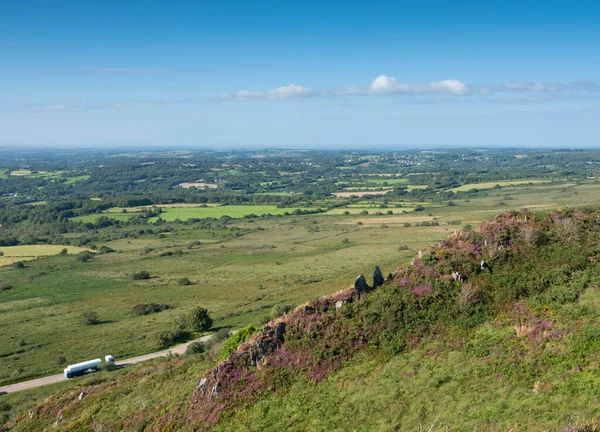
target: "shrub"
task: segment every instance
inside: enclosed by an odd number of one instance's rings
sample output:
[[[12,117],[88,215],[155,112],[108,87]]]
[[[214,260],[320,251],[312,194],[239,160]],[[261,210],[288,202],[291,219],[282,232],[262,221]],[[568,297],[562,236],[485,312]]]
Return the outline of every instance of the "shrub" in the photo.
[[[205,350],[207,351],[211,350],[214,346],[219,344],[225,341],[229,336],[229,331],[226,329],[222,329],[212,335],[204,344]]]
[[[284,315],[288,313],[294,309],[294,306],[290,305],[278,304],[280,305],[275,305],[272,307],[270,315],[271,319],[274,319]]]
[[[409,250],[409,247],[406,245],[401,245],[399,246],[398,247],[398,251],[402,251]]]
[[[148,271],[144,270],[141,271],[132,275],[132,278],[135,280],[145,280],[150,279],[150,274]]]
[[[195,331],[202,332],[207,331],[211,327],[213,322],[206,308],[198,307],[191,312],[189,319],[190,327]]]
[[[179,285],[186,286],[188,286],[192,284],[191,280],[189,278],[185,277],[178,279],[178,281]]]
[[[416,212],[424,211],[425,209],[425,207],[421,205],[417,205],[414,210]]]
[[[177,249],[175,250],[171,250],[162,252],[159,256],[161,257],[177,255],[183,255],[183,251],[181,249]]]
[[[155,340],[157,348],[166,348],[184,339],[188,335],[184,331],[178,328],[176,328],[170,331],[164,331],[158,332],[155,336]]]
[[[200,341],[196,341],[189,344],[185,352],[187,354],[197,354],[204,353],[206,349],[205,345],[204,343]]]
[[[239,330],[228,338],[223,345],[219,359],[220,360],[224,360],[228,358],[231,354],[237,350],[238,346],[249,338],[256,330],[255,326],[249,325]]]
[[[152,303],[150,304],[138,304],[132,308],[132,313],[139,316],[146,315],[163,311],[171,308],[171,306],[167,304],[160,304]]]
[[[13,288],[13,286],[5,282],[0,282],[0,291],[5,291],[9,290]]]
[[[63,248],[59,253],[59,255],[64,256],[68,255],[68,250],[67,248]]]
[[[563,243],[570,244],[575,244],[579,242],[582,236],[583,232],[580,226],[574,219],[570,218],[561,218],[556,220],[555,227],[555,234],[558,240]]]
[[[55,360],[57,365],[62,365],[66,363],[66,357],[63,355],[57,355]]]
[[[115,250],[107,246],[103,245],[103,247],[102,245],[98,251],[98,253],[103,254],[111,253],[115,252]]]
[[[25,266],[23,262],[19,261],[12,263],[12,268],[15,269],[21,269],[25,268]]]
[[[98,313],[93,311],[86,311],[88,312],[84,312],[81,316],[81,320],[82,324],[87,325],[95,325],[99,323],[100,322]]]
[[[91,252],[87,251],[83,251],[77,255],[77,260],[80,262],[84,263],[89,261],[93,258],[93,254]]]

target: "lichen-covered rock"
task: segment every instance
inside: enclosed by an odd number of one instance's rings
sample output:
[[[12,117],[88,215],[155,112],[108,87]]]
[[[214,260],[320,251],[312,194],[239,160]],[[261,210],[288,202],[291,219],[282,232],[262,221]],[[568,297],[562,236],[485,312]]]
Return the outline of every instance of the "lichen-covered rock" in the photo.
[[[373,275],[373,288],[375,289],[383,285],[385,280],[384,279],[383,275],[380,268],[376,265]]]

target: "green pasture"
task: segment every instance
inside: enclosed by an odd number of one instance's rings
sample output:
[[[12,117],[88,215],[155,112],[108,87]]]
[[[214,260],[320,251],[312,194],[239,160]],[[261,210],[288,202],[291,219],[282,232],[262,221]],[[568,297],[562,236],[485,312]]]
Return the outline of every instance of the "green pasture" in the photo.
[[[473,189],[491,189],[498,185],[502,187],[514,186],[523,185],[534,184],[551,183],[551,181],[546,179],[525,179],[523,180],[497,181],[464,184],[464,185],[450,189],[450,190],[454,192],[463,191],[467,191]]]
[[[17,246],[0,246],[0,252],[3,254],[0,257],[0,266],[10,264],[16,261],[25,261],[34,259],[45,256],[59,254],[65,247],[69,254],[75,254],[90,249],[72,246],[52,245],[21,245]]]
[[[260,216],[264,214],[278,215],[282,215],[287,212],[291,213],[297,208],[279,208],[273,205],[254,205],[248,206],[232,205],[230,206],[208,207],[167,208],[163,210],[160,216],[163,220],[172,221],[176,219],[185,220],[192,218],[205,218],[210,217],[215,218],[219,218],[223,216],[228,216],[232,218],[242,218],[245,216],[253,214]],[[306,208],[301,209],[306,210]]]
[[[253,205],[245,206],[241,205],[221,206],[203,206],[199,205],[180,207],[162,207],[159,205],[163,210],[160,216],[163,220],[172,221],[176,219],[183,220],[187,220],[191,218],[219,218],[223,216],[228,216],[235,219],[253,214],[259,216],[266,214],[277,215],[282,215],[286,213],[291,213],[298,208],[279,208],[274,205]],[[105,216],[116,219],[126,220],[137,214],[141,214],[141,208],[137,207],[131,208],[125,208],[128,212],[122,213],[123,208],[111,208],[106,213],[88,215],[72,218],[75,220],[86,222],[94,222],[98,217]],[[149,219],[153,222],[159,218],[158,217]],[[304,206],[301,210],[308,210]]]

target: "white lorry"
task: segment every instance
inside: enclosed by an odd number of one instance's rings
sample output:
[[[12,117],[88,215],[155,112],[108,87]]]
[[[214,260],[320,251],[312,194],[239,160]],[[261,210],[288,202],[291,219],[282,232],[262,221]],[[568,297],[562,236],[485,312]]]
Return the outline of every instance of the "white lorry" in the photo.
[[[86,361],[67,366],[64,370],[64,376],[67,378],[71,378],[85,374],[89,370],[93,371],[97,371],[99,366],[102,362],[100,358],[97,359]],[[111,355],[106,355],[105,358],[105,363],[114,363],[114,357]]]

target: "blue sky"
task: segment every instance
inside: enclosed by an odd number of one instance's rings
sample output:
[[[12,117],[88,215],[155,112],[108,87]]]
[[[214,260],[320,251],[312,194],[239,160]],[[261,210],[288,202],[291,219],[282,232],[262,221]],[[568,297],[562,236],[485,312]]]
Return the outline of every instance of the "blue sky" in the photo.
[[[410,148],[455,146],[534,146],[581,147],[600,146],[600,4],[590,1],[343,1],[130,1],[2,0],[0,4],[0,146],[160,146],[218,148],[265,147]]]

